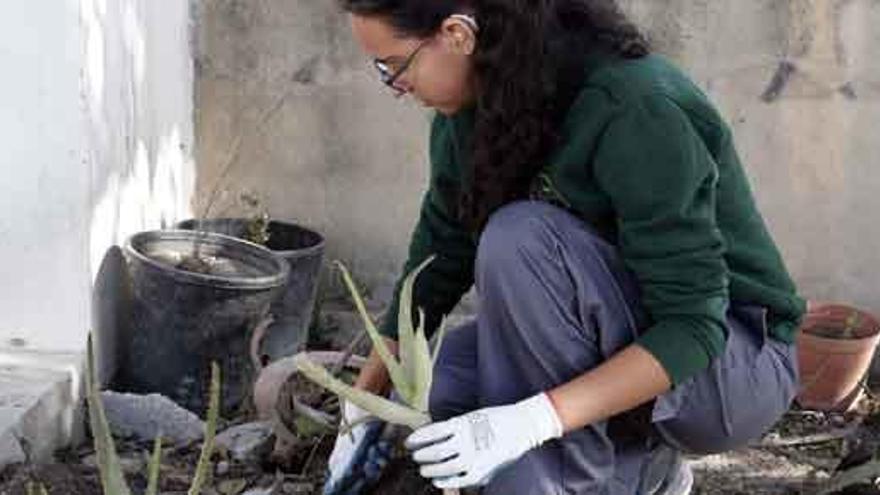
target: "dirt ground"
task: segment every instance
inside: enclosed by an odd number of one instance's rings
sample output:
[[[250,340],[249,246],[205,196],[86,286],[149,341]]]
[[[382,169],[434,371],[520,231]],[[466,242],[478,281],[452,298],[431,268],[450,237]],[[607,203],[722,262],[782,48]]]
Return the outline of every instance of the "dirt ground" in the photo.
[[[880,443],[880,415],[873,399],[866,399],[859,410],[849,414],[827,414],[793,409],[769,434],[749,448],[723,454],[690,459],[696,478],[694,495],[720,495],[803,494],[814,493],[842,462],[854,464],[872,456]],[[297,467],[301,471],[280,472],[272,464],[252,465],[236,463],[219,452],[214,455],[214,475],[203,493],[211,495],[239,495],[256,488],[275,488],[264,493],[306,495],[319,494],[327,457],[332,446],[332,436],[325,436],[315,447],[307,467],[304,459]],[[43,484],[50,495],[99,495],[101,490],[92,447],[85,445],[75,449],[58,452],[54,463],[45,465],[12,465],[0,473],[0,495],[26,495],[29,482]],[[160,492],[168,495],[186,493],[201,445],[170,446],[163,450]],[[411,466],[399,463],[390,468],[375,494],[433,494],[440,493],[424,483]],[[121,439],[117,446],[134,493],[142,493],[146,485],[145,467],[150,445]],[[880,494],[875,486],[868,484],[841,493],[854,494]]]
[[[716,455],[688,459],[695,475],[694,495],[747,495],[813,494],[839,469],[860,464],[880,453],[880,400],[868,392],[853,411],[847,414],[814,412],[793,408],[768,434],[748,448]],[[320,494],[334,437],[332,433],[313,437],[310,443],[303,444],[285,463],[268,457],[261,463],[242,463],[234,461],[225,452],[216,451],[212,458],[214,469],[203,495],[307,495]],[[0,495],[27,495],[28,485],[44,484],[49,495],[101,495],[100,484],[93,448],[88,444],[56,453],[54,463],[43,465],[12,464],[0,473]],[[186,494],[201,447],[200,442],[187,445],[170,445],[163,449],[160,488],[161,495]],[[387,469],[380,486],[372,493],[380,495],[432,495],[441,493],[425,483],[405,454],[400,453],[399,458]],[[133,494],[142,494],[146,486],[146,466],[152,444],[117,438],[117,448]],[[841,492],[850,495],[880,494],[879,489],[867,480],[866,484]],[[220,429],[249,420],[242,416],[222,425]],[[317,394],[313,405],[326,402],[329,398],[324,394]]]

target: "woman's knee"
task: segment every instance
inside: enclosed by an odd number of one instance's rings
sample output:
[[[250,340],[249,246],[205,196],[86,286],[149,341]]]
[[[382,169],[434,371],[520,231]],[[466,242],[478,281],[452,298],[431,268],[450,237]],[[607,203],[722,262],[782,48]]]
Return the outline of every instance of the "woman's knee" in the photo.
[[[796,392],[797,384],[796,374],[791,373],[790,359],[794,359],[793,346],[782,342],[768,341],[755,362],[743,369],[723,368],[712,370],[720,377],[715,380],[692,384],[678,414],[674,417],[655,424],[656,428],[667,441],[679,449],[696,454],[709,454],[732,450],[743,447],[765,434],[788,410]]]
[[[552,259],[558,260],[558,251],[566,244],[577,243],[579,251],[594,250],[599,239],[589,232],[583,222],[559,207],[540,201],[518,201],[507,204],[493,213],[480,237],[476,257],[476,272],[478,277],[502,272],[513,266],[519,266],[528,261]],[[575,232],[580,232],[582,236],[571,236]]]
[[[485,272],[497,268],[503,268],[508,264],[518,262],[525,253],[546,248],[543,239],[546,235],[546,217],[548,205],[532,201],[517,201],[504,206],[495,212],[490,218],[480,237],[477,252],[476,264],[478,272]]]

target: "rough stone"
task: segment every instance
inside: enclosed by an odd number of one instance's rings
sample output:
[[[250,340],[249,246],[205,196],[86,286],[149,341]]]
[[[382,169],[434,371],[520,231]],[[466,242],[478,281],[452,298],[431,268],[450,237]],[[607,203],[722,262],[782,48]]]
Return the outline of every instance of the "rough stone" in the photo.
[[[270,422],[254,422],[240,425],[230,428],[217,435],[216,442],[217,447],[226,450],[232,458],[240,462],[258,462],[272,450],[273,431]]]
[[[146,471],[147,463],[145,459],[140,455],[134,454],[132,455],[120,455],[119,460],[120,466],[124,472],[128,474],[143,473]],[[87,466],[96,468],[98,467],[97,454],[93,453],[82,459],[82,463]]]
[[[283,485],[283,491],[285,495],[308,495],[316,492],[316,487],[314,483],[308,482],[285,482]]]
[[[241,494],[243,495],[274,495],[278,492],[275,486],[269,486],[271,487],[257,488],[253,488]]]
[[[166,397],[158,394],[142,395],[106,391],[101,394],[108,421],[114,435],[122,437],[135,437],[142,440],[152,441],[158,434],[168,441],[184,443],[201,439],[206,425],[195,414],[181,407]]]
[[[22,462],[26,461],[26,456],[17,438],[10,431],[6,431],[0,438],[0,466],[4,466],[10,464]]]
[[[229,473],[230,467],[230,463],[227,461],[219,461],[216,466],[216,476],[223,476]]]

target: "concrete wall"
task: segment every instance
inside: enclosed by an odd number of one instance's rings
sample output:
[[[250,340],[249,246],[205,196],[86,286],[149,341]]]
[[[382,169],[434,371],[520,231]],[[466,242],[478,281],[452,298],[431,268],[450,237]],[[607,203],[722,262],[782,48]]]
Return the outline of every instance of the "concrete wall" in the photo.
[[[82,352],[88,328],[100,324],[102,307],[92,312],[90,293],[96,284],[115,294],[113,263],[104,258],[109,248],[134,231],[161,226],[188,215],[194,181],[192,109],[193,74],[190,47],[190,7],[187,1],[159,2],[148,0],[46,0],[8,3],[0,17],[0,62],[5,68],[0,94],[0,134],[6,149],[0,157],[0,271],[0,352]]]
[[[383,296],[402,261],[427,169],[425,153],[427,117],[421,109],[389,98],[351,41],[345,17],[334,10],[334,3],[299,0],[204,0],[200,2],[197,86],[198,197],[203,203],[208,191],[222,190],[227,212],[236,212],[235,196],[244,190],[258,192],[274,217],[299,220],[326,233],[330,256],[351,261],[357,274]],[[872,223],[870,212],[880,209],[879,140],[874,139],[880,111],[880,60],[876,56],[880,32],[870,27],[880,24],[880,2],[869,0],[624,0],[622,4],[654,39],[658,48],[683,65],[714,99],[733,126],[759,202],[805,296],[847,300],[880,311],[880,290],[873,283],[880,274],[880,229]]]
[[[328,259],[343,258],[368,286],[387,291],[405,254],[406,240],[414,224],[421,186],[427,175],[425,141],[430,117],[422,109],[387,94],[350,38],[345,17],[337,11],[334,2],[263,0],[205,0],[200,2],[196,68],[196,120],[198,177],[197,210],[204,211],[212,195],[216,197],[210,215],[240,214],[239,194],[254,191],[274,218],[296,221],[319,230],[327,237]]]
[[[880,226],[869,213],[880,208],[880,140],[876,139],[880,112],[880,60],[876,55],[880,40],[880,3],[875,0],[730,0],[701,1],[685,0],[627,0],[624,4],[670,56],[687,68],[718,104],[732,125],[760,205],[804,294],[812,298],[844,300],[880,311],[880,289],[875,282],[880,276]]]

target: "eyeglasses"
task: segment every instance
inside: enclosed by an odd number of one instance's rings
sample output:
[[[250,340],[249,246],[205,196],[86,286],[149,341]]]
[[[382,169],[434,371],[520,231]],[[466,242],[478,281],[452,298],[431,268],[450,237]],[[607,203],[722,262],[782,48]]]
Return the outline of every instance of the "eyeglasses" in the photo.
[[[399,97],[408,92],[395,86],[395,82],[401,77],[412,64],[418,54],[433,38],[430,38],[423,41],[406,57],[401,65],[395,70],[393,70],[387,59],[374,59],[373,64],[380,75],[380,80],[386,85],[391,88],[395,95]]]
[[[431,37],[422,41],[404,60],[400,67],[395,70],[392,68],[387,59],[374,59],[373,64],[380,75],[380,80],[394,92],[395,96],[399,97],[407,93],[407,90],[401,89],[395,86],[396,81],[404,74],[412,64],[420,51],[434,39]],[[479,32],[479,27],[476,20],[472,15],[464,14],[452,14],[449,18],[455,18],[465,23],[475,34]]]

